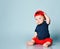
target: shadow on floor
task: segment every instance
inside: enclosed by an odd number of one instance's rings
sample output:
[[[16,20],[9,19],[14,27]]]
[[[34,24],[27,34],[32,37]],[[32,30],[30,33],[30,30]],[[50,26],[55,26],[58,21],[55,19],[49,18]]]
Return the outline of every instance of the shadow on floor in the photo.
[[[32,46],[28,46],[25,48],[30,49],[52,49],[52,47],[47,47],[49,48],[44,47],[41,45],[36,45]]]
[[[51,36],[53,40],[53,45],[56,45],[59,41],[60,43],[60,32],[54,31],[56,32],[52,33],[52,36]]]

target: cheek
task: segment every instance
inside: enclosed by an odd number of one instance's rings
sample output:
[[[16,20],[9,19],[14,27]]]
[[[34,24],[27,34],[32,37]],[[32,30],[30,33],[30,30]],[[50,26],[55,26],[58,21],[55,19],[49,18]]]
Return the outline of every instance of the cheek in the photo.
[[[38,22],[41,22],[43,20],[39,19]]]
[[[36,24],[38,22],[36,19]]]
[[[37,23],[38,23],[37,19],[36,22]]]
[[[39,21],[43,21],[43,19],[42,19]]]

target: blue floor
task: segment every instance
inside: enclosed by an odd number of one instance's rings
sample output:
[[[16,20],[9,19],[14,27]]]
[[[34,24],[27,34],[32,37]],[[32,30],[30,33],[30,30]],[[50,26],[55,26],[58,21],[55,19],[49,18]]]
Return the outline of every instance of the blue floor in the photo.
[[[25,45],[2,45],[4,46],[0,47],[0,49],[56,49],[60,47],[58,45],[52,46],[48,48],[45,48],[39,45],[32,46],[28,46],[28,47]]]
[[[20,40],[20,38],[17,37],[14,37],[14,38],[12,37],[10,38],[9,37],[4,37],[4,39],[2,38],[1,42],[0,42],[0,49],[59,49],[60,48],[60,39],[55,37],[55,38],[53,37],[53,39],[54,41],[53,41],[53,45],[51,47],[48,48],[43,48],[41,45],[35,45],[35,46],[26,46],[26,42],[28,41],[28,39],[27,40],[24,39],[24,40]],[[23,37],[24,38],[24,37]],[[22,38],[21,38],[22,39]],[[25,41],[24,40],[25,40]]]
[[[11,34],[11,33],[7,35],[7,34],[4,34],[0,36],[0,49],[32,49],[35,47],[38,49],[40,48],[41,49],[42,46],[37,46],[35,45],[35,46],[32,46],[27,48],[26,43],[28,40],[31,40],[31,37],[34,36],[28,33],[28,34],[25,35],[25,34],[21,35],[18,32],[17,34]],[[51,47],[49,47],[49,49],[59,49],[60,48],[60,33],[55,33],[55,34],[52,34],[52,36],[51,37],[53,38],[53,45]],[[13,36],[14,35],[14,36]],[[53,36],[54,35],[54,36]]]
[[[40,45],[31,46],[26,49],[59,49],[60,47],[60,43],[58,43],[60,42],[56,43],[51,46],[47,48],[44,47]]]

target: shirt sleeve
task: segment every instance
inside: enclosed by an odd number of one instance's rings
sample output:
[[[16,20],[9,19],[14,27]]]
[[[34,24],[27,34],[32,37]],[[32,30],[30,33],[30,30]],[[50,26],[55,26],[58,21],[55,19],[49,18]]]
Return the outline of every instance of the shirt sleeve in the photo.
[[[35,29],[35,32],[37,32],[37,29]],[[37,28],[37,27],[36,26],[36,28]]]
[[[36,32],[37,32],[36,28],[35,31]]]
[[[46,25],[50,25],[46,23],[46,22],[45,20]]]

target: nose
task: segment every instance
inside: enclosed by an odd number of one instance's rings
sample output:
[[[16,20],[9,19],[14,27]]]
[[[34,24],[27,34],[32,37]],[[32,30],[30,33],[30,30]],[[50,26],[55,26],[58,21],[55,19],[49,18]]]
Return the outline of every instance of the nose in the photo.
[[[40,21],[39,19],[38,22]]]

